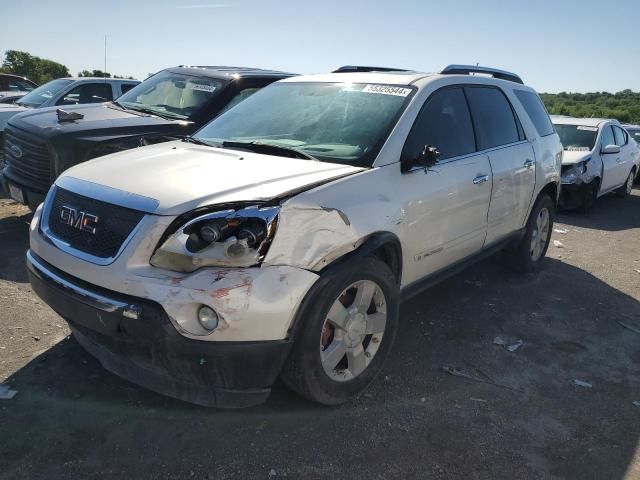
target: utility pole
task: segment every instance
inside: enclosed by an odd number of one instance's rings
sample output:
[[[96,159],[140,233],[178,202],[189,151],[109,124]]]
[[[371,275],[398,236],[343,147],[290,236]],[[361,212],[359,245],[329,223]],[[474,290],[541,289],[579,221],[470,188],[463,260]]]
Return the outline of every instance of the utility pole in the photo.
[[[107,66],[107,37],[105,34],[104,41],[104,68],[103,75],[106,80]]]

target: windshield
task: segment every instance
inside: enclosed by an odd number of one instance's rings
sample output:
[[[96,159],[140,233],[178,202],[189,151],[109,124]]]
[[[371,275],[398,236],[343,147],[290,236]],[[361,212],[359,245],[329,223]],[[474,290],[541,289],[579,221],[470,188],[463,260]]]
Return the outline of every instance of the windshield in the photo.
[[[597,127],[590,126],[568,125],[555,124],[554,126],[563,146],[565,151],[591,151],[595,144],[598,131]]]
[[[30,107],[38,107],[58,93],[73,81],[68,79],[56,79],[36,88],[24,96],[19,100],[18,104]]]
[[[295,149],[318,160],[370,167],[394,123],[404,108],[413,89],[406,87],[364,84],[328,83],[303,83],[286,82],[273,84],[261,90],[199,130],[194,137],[207,143],[221,145],[225,142],[253,142]]]
[[[151,77],[118,98],[117,103],[127,108],[179,119],[187,119],[192,116],[215,97],[225,82],[220,80],[203,76],[194,76],[167,71],[163,71]]]

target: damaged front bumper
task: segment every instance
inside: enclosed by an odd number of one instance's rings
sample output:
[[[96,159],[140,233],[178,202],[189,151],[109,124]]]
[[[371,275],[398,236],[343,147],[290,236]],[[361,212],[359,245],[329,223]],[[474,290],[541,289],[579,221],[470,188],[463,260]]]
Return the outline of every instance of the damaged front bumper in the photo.
[[[291,340],[228,342],[203,341],[185,337],[178,332],[161,305],[153,301],[104,289],[70,276],[50,265],[30,250],[27,254],[28,274],[33,290],[61,316],[68,322],[77,341],[102,363],[105,369],[132,382],[162,394],[204,406],[227,407],[245,407],[258,404],[266,400],[291,347]]]

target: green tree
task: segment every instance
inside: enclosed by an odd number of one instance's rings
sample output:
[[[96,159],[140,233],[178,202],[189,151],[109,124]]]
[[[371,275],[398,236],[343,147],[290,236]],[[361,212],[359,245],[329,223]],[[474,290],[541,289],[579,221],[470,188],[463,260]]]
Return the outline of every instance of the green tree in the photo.
[[[24,76],[40,84],[44,83],[55,78],[65,77],[70,75],[68,68],[60,63],[47,59],[43,59],[25,52],[14,50],[7,50],[5,55],[1,70],[4,72]]]

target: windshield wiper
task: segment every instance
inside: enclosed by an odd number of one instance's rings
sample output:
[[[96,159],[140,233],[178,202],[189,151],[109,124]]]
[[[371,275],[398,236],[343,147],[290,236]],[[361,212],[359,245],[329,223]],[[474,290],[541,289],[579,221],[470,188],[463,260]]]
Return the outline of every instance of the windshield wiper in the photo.
[[[188,136],[182,140],[185,142],[214,147],[220,147],[220,144],[212,142],[208,142],[204,140],[192,136]]]
[[[166,120],[183,120],[182,116],[168,114],[164,113],[159,113],[157,110],[149,108],[137,104],[128,108],[131,110],[137,111],[143,113],[144,113],[162,118]]]
[[[317,160],[316,158],[302,151],[295,148],[253,141],[246,142],[238,141],[225,141],[220,145],[224,148],[234,148],[247,150],[268,155],[279,155],[293,158],[297,158],[309,160]]]
[[[111,103],[115,105],[123,110],[127,110],[127,107],[126,107],[122,104],[115,100],[114,99]]]

